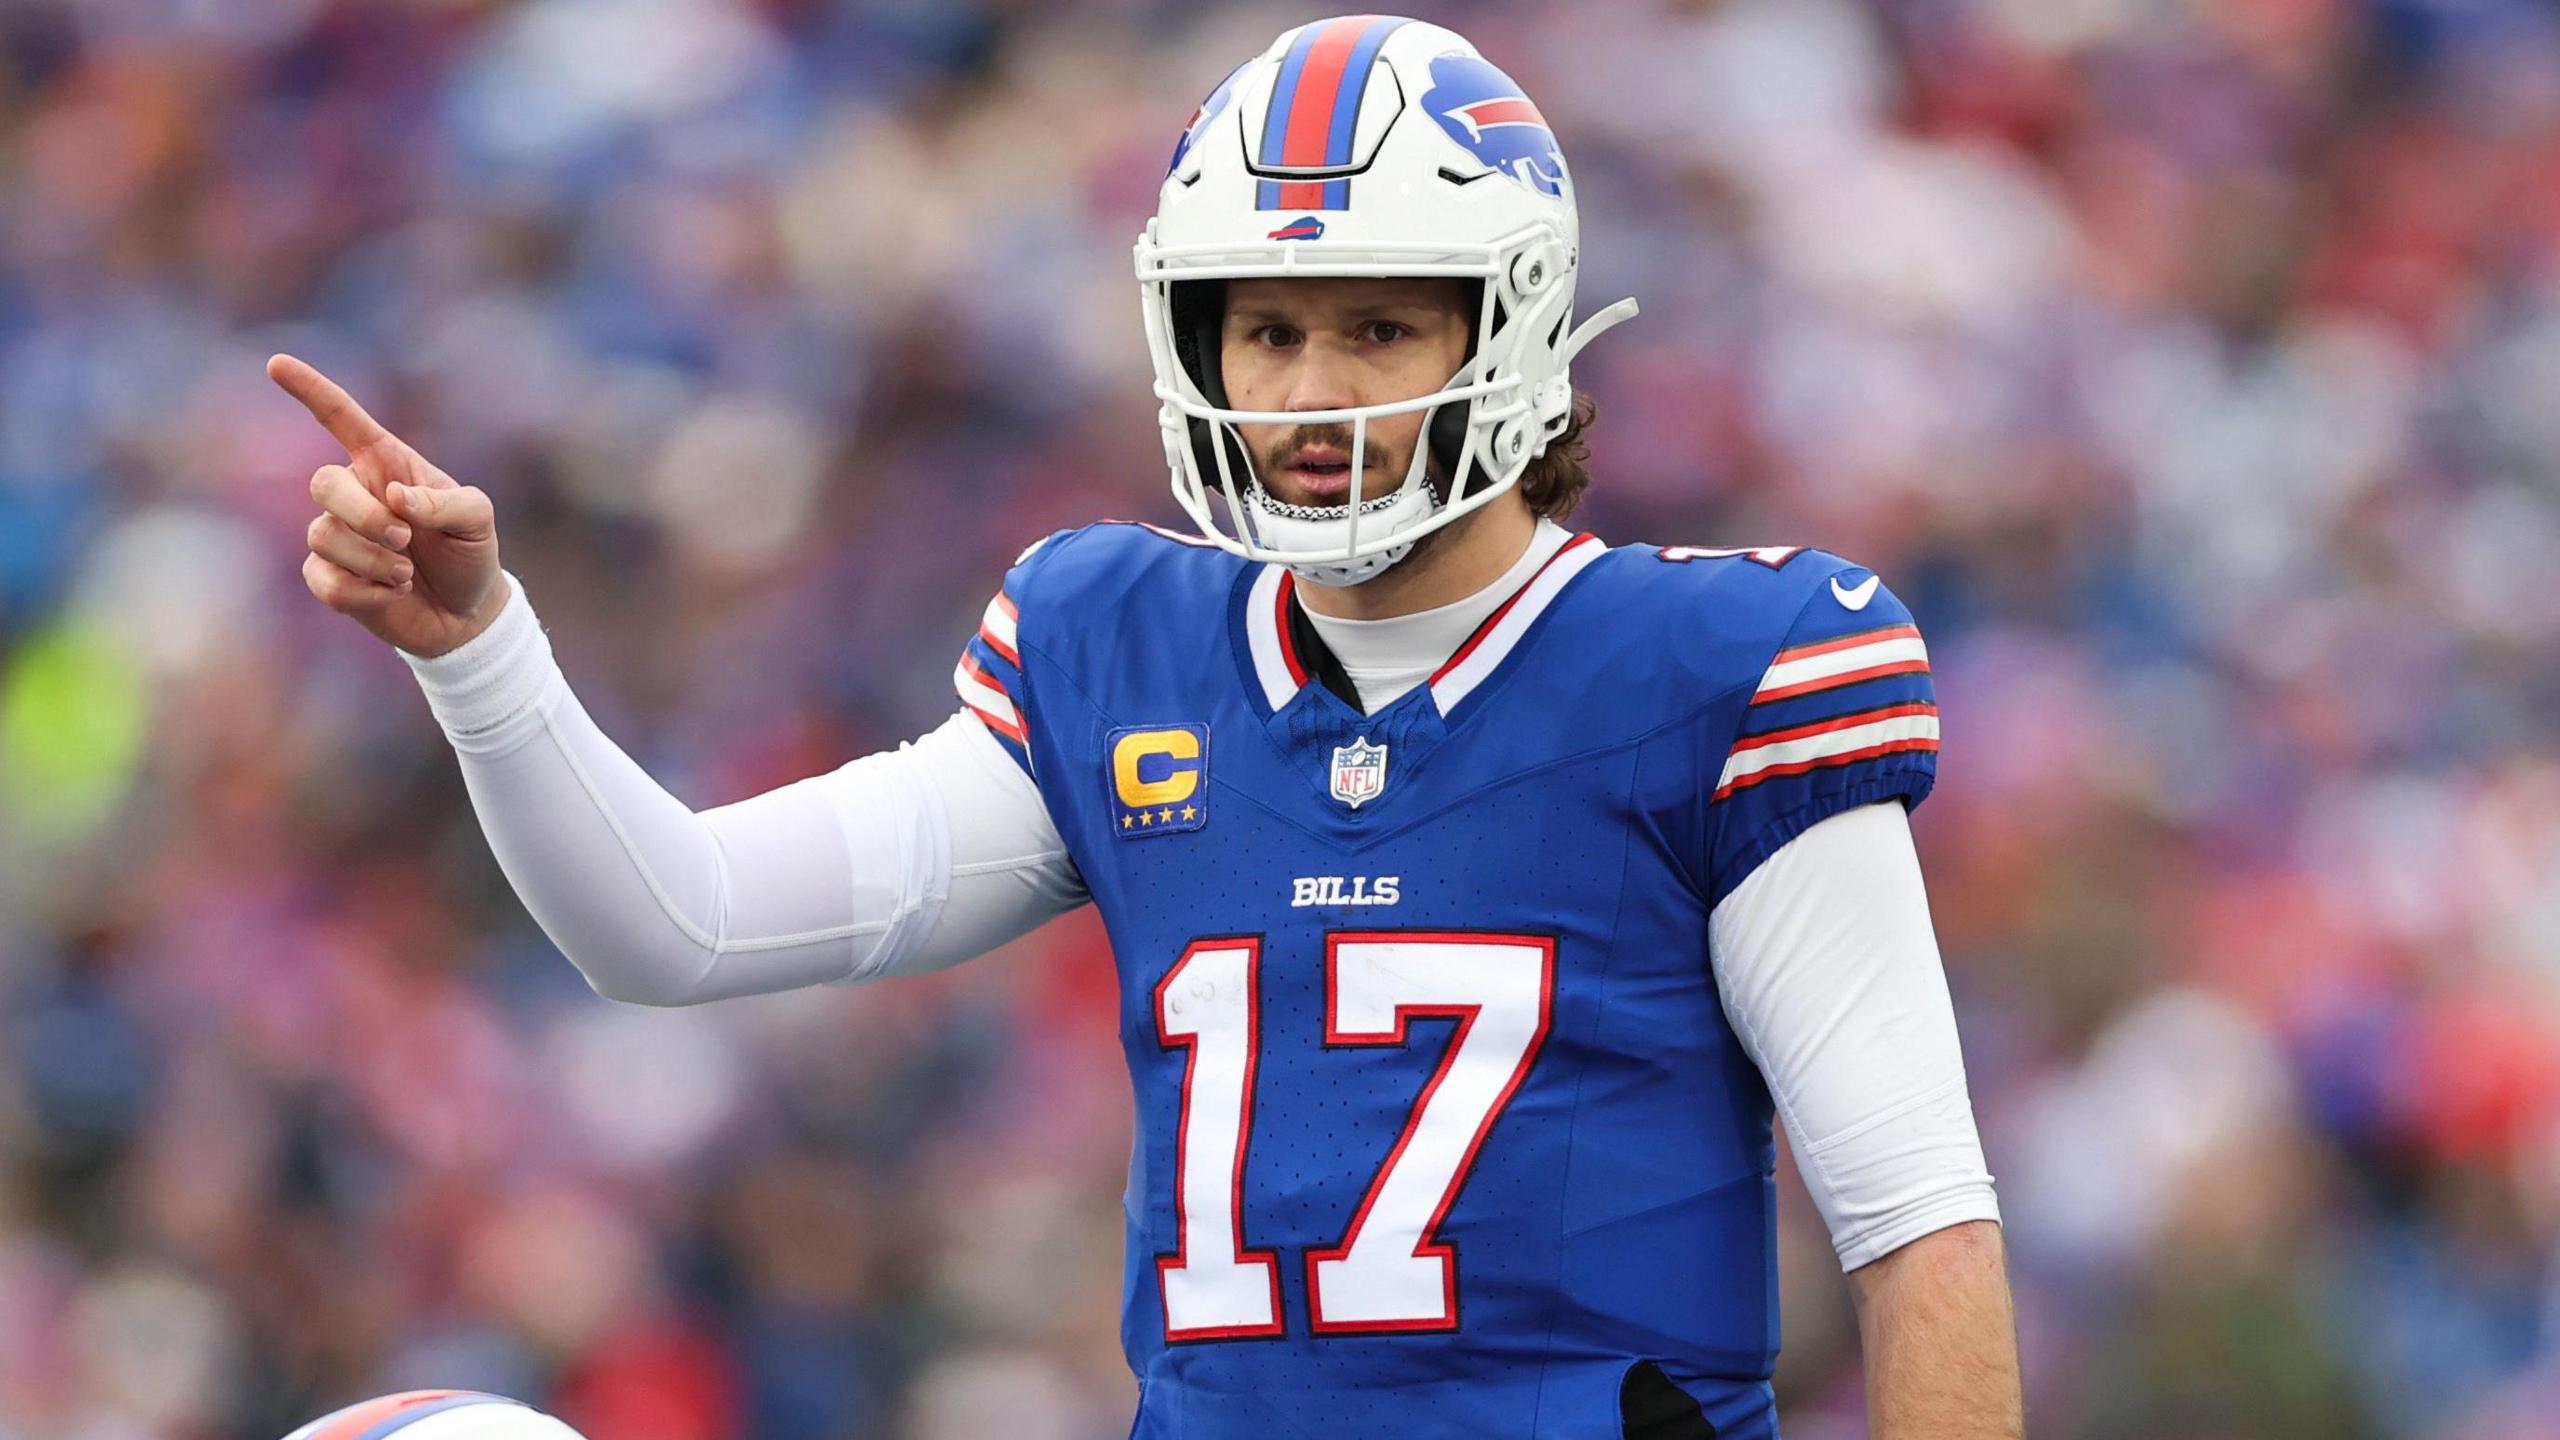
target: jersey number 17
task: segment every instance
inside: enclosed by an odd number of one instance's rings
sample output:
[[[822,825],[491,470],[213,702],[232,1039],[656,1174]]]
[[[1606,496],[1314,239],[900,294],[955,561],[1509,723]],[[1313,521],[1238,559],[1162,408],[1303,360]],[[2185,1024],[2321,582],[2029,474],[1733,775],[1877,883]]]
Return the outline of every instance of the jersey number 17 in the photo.
[[[1455,1250],[1435,1236],[1496,1120],[1522,1084],[1549,1029],[1556,943],[1546,936],[1410,931],[1331,933],[1325,945],[1325,1044],[1329,1047],[1405,1045],[1413,1017],[1454,1017],[1457,1029],[1337,1244],[1305,1252],[1306,1288],[1314,1333],[1386,1333],[1451,1330],[1458,1326],[1459,1288]],[[1160,1046],[1187,1050],[1176,1156],[1176,1252],[1156,1259],[1168,1339],[1176,1342],[1285,1334],[1278,1255],[1243,1248],[1242,1194],[1258,1049],[1259,936],[1194,940],[1160,981],[1152,999]]]

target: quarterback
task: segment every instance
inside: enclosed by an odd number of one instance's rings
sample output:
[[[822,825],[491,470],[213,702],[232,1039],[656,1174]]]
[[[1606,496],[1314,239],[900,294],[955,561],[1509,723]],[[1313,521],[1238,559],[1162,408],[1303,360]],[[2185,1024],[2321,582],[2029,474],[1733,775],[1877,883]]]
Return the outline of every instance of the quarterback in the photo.
[[[268,369],[350,452],[313,476],[308,586],[406,655],[456,752],[490,845],[528,909],[602,995],[659,1006],[951,966],[1089,902],[1109,929],[1138,1120],[1126,1191],[1123,1345],[1139,1384],[1136,1438],[1688,1439],[1775,1435],[1774,1123],[1781,1119],[1855,1296],[1877,1436],[2016,1436],[2023,1423],[1999,1228],[1905,812],[1933,785],[1939,730],[1923,637],[1878,576],[1817,549],[1615,545],[1558,525],[1587,485],[1571,359],[1634,304],[1575,319],[1579,240],[1571,172],[1537,105],[1456,33],[1417,21],[1363,14],[1297,27],[1219,82],[1184,130],[1134,262],[1166,456],[1187,529],[1107,522],[1051,536],[1022,553],[959,654],[954,715],[915,742],[731,806],[691,812],[598,730],[562,678],[524,586],[500,568],[492,503],[412,451],[312,366],[279,355]]]

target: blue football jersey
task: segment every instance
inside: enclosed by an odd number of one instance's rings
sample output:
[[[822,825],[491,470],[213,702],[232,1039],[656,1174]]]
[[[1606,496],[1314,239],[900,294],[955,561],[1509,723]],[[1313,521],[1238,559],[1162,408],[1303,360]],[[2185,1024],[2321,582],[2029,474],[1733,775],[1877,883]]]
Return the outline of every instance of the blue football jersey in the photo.
[[[1775,1435],[1770,1373],[1778,1349],[1771,1096],[1725,1019],[1709,964],[1708,912],[1774,850],[1821,818],[1871,801],[1920,801],[1934,779],[1938,727],[1922,641],[1903,605],[1868,572],[1818,550],[1608,547],[1586,534],[1562,549],[1424,685],[1366,715],[1301,612],[1289,574],[1150,527],[1113,523],[1058,534],[1017,563],[960,663],[960,693],[1035,781],[1107,925],[1120,976],[1121,1032],[1139,1114],[1127,1188],[1123,1344],[1142,1388],[1135,1437],[1524,1440]]]

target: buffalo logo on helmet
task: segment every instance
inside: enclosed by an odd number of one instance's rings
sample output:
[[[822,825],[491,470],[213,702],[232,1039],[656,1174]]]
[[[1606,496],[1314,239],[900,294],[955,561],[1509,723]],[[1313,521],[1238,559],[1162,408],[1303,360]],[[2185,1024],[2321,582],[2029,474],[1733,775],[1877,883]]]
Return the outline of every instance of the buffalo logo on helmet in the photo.
[[[1183,160],[1204,132],[1225,110],[1232,100],[1236,80],[1252,62],[1248,62],[1228,75],[1197,108],[1188,122],[1168,165],[1168,175],[1179,169]]]
[[[1547,196],[1562,196],[1567,172],[1557,139],[1535,104],[1507,74],[1488,62],[1469,56],[1453,54],[1436,57],[1431,64],[1433,87],[1422,97],[1422,106],[1451,138],[1488,166]]]
[[[1281,228],[1269,232],[1268,238],[1274,240],[1312,240],[1321,238],[1325,228],[1320,218],[1311,215],[1302,217]]]

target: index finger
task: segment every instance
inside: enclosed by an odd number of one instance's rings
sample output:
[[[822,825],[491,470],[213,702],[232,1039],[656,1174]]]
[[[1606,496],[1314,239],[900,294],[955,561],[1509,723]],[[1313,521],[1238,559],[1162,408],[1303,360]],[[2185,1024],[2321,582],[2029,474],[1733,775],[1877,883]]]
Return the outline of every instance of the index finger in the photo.
[[[300,403],[353,455],[392,436],[344,390],[314,367],[289,353],[272,356],[265,369],[270,378]]]

